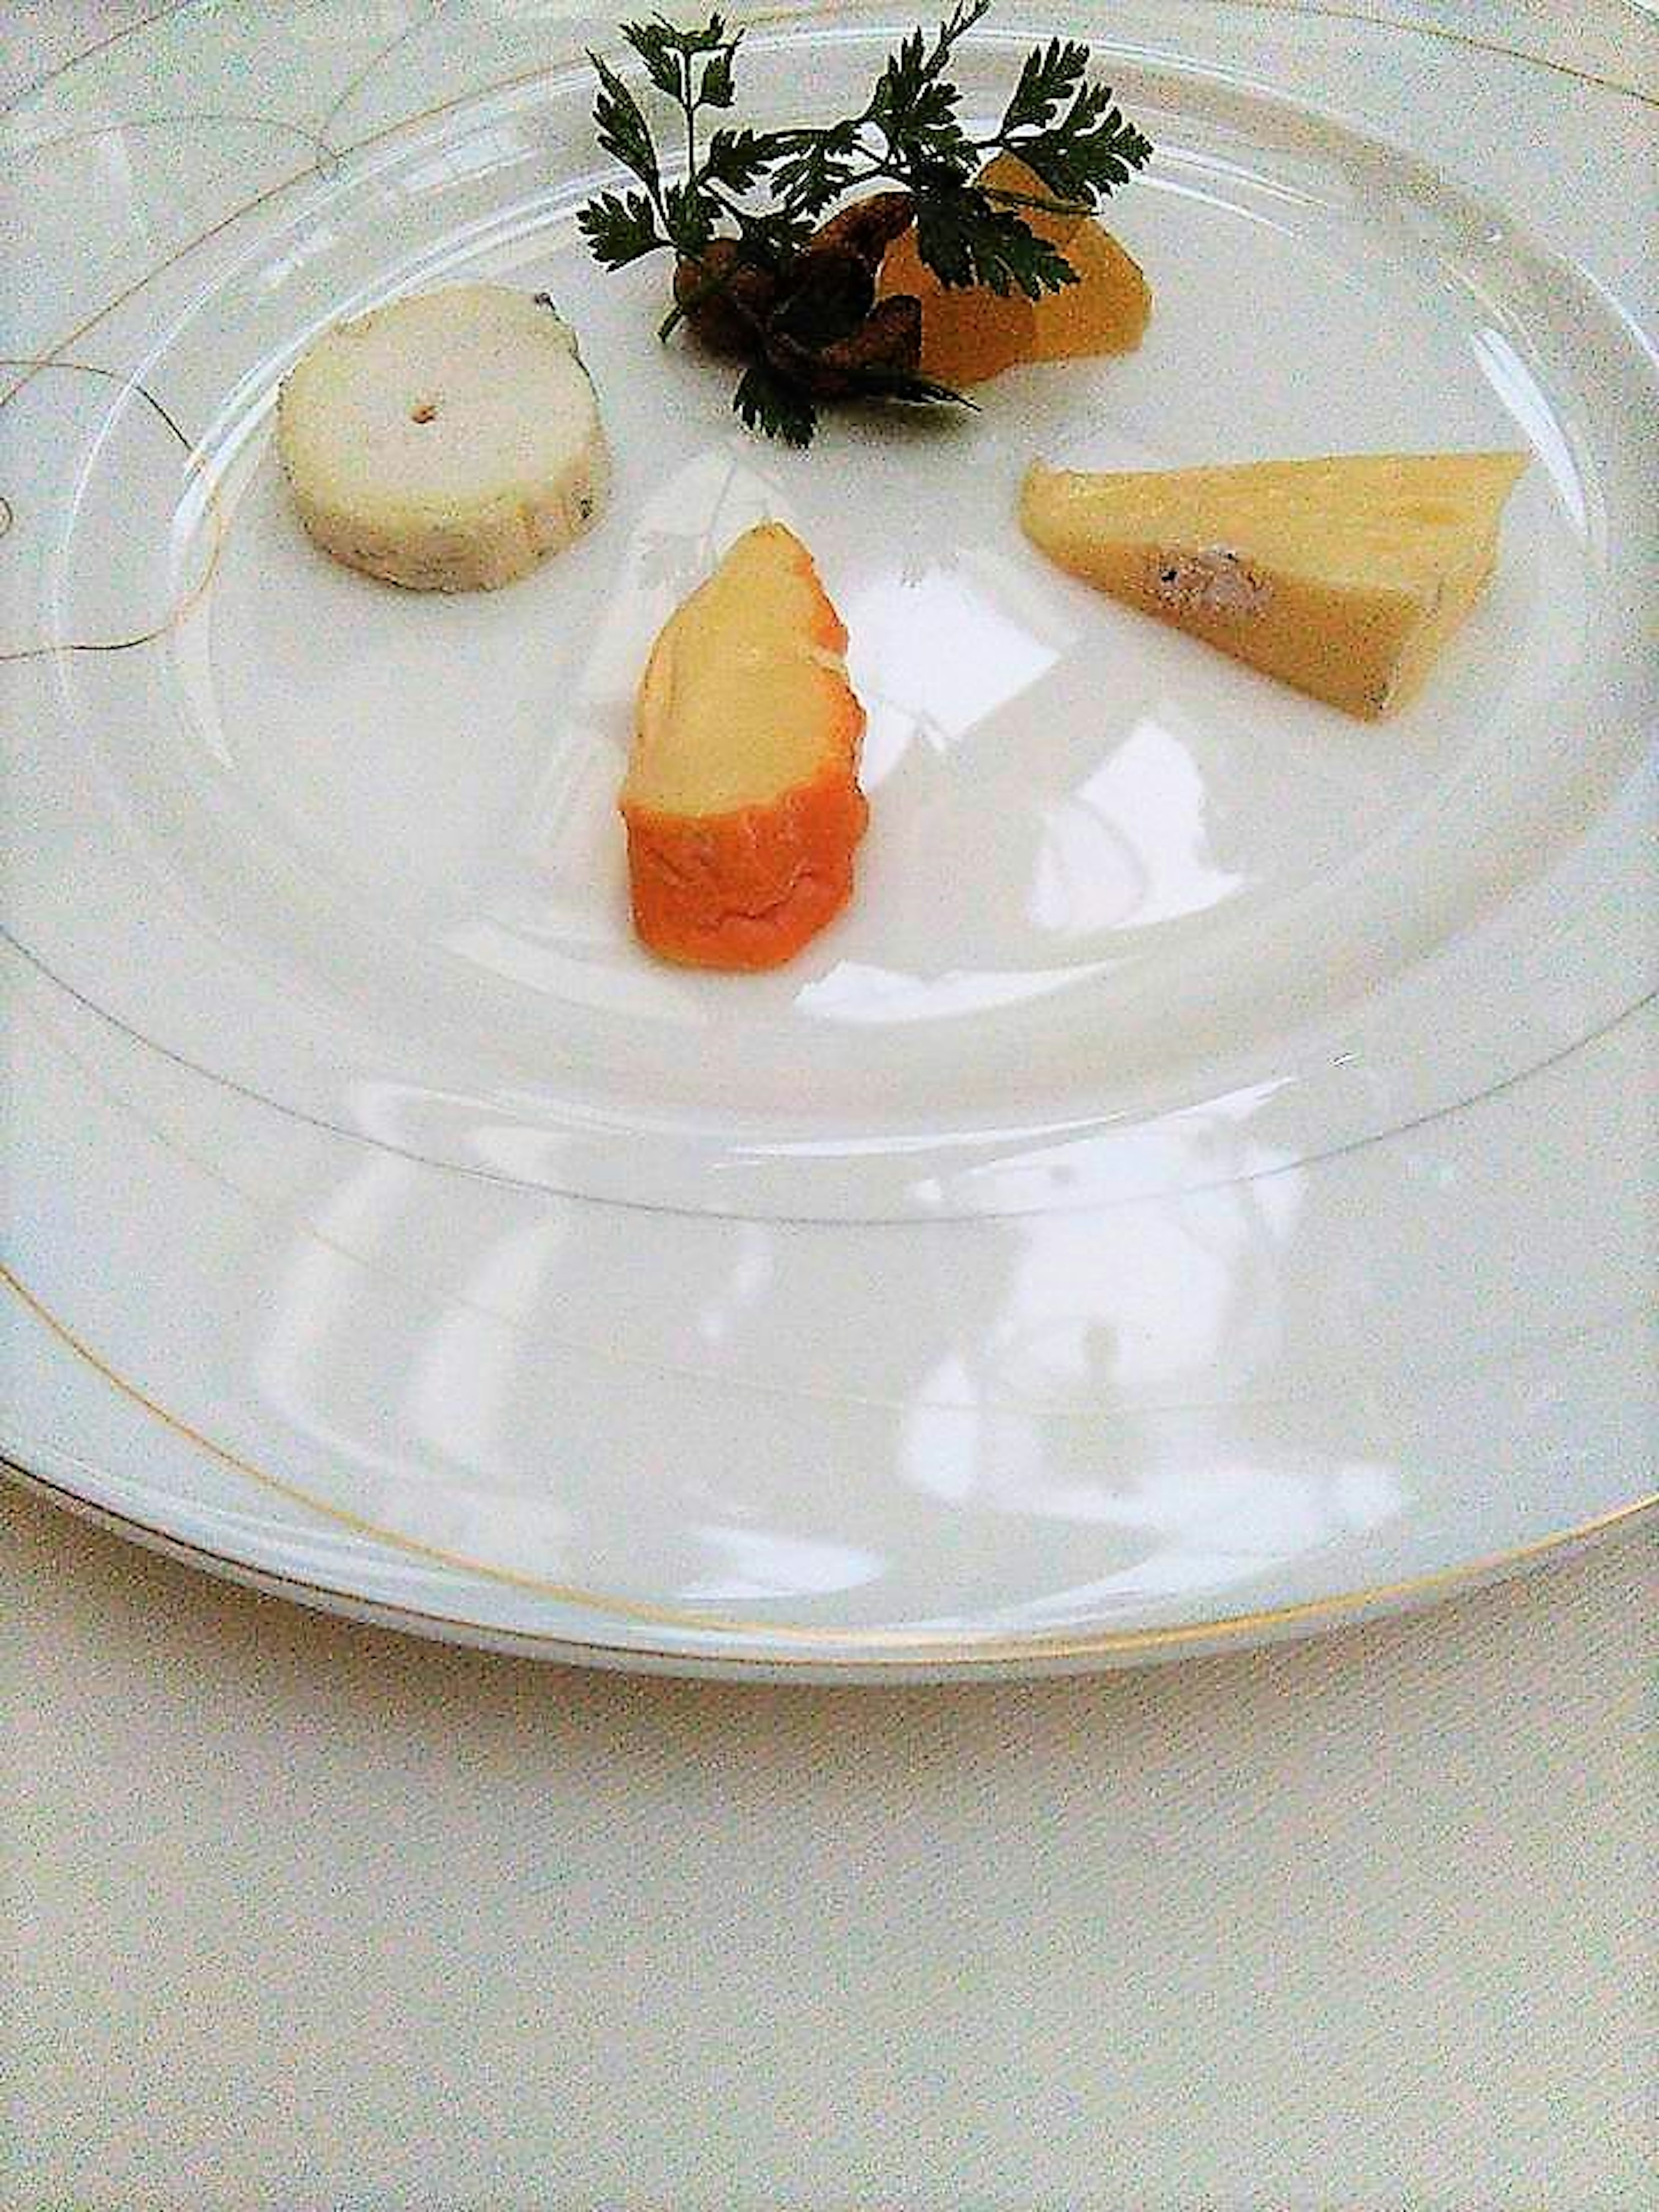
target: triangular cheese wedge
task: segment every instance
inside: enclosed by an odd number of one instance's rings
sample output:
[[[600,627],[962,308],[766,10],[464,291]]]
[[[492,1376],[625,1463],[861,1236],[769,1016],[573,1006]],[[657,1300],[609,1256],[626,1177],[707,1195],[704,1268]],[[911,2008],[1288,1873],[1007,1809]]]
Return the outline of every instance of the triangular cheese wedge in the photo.
[[[662,957],[684,964],[748,970],[774,966],[792,957],[837,913],[851,892],[853,854],[868,816],[855,776],[865,715],[845,676],[846,632],[804,545],[781,524],[755,527],[737,541],[717,571],[680,606],[659,635],[639,690],[635,741],[619,804],[626,823],[634,919],[641,939]]]
[[[1164,471],[1081,474],[1032,467],[1022,489],[1021,523],[1033,542],[1059,564],[1112,595],[1352,714],[1373,719],[1396,707],[1419,687],[1438,651],[1475,601],[1494,564],[1501,508],[1526,463],[1524,455],[1503,453],[1348,456]]]

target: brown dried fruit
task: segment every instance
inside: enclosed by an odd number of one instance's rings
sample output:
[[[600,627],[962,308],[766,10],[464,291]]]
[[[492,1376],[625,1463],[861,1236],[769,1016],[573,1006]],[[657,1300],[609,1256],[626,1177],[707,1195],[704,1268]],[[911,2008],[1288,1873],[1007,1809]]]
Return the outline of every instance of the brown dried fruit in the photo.
[[[856,394],[872,374],[915,374],[921,350],[921,318],[920,305],[915,299],[897,295],[878,304],[848,337],[814,349],[777,332],[770,335],[766,348],[768,358],[817,398],[834,399]]]
[[[831,372],[881,372],[914,375],[918,372],[921,338],[921,313],[920,301],[908,296],[894,295],[877,305],[851,337],[823,349],[820,360]]]
[[[737,358],[763,359],[817,399],[841,398],[867,390],[872,377],[915,375],[922,343],[922,313],[917,299],[901,295],[877,301],[877,276],[889,246],[908,228],[915,210],[908,191],[874,194],[834,216],[779,271],[767,270],[743,259],[738,240],[715,239],[702,256],[680,258],[674,279],[675,301],[698,338],[713,351]]]
[[[750,358],[757,350],[760,332],[776,300],[777,284],[771,273],[738,258],[738,240],[717,238],[700,258],[682,257],[677,263],[673,284],[674,300],[700,340],[715,353],[735,358]]]
[[[875,275],[872,266],[851,251],[832,246],[805,251],[788,268],[781,295],[771,321],[770,331],[816,349],[848,338],[854,331],[875,304]]]
[[[873,194],[844,209],[821,225],[805,250],[810,256],[828,251],[850,252],[873,272],[878,268],[889,245],[909,227],[915,210],[911,195],[902,190]]]

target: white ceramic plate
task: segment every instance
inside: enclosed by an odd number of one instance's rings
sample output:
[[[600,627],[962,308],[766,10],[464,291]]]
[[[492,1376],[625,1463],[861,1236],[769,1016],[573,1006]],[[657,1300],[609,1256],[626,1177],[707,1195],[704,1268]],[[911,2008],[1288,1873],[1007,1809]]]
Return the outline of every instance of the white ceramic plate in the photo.
[[[51,83],[9,117],[6,191],[32,239],[0,406],[11,1078],[6,1456],[75,1502],[234,1572],[468,1639],[643,1664],[857,1674],[1099,1663],[1307,1627],[1466,1582],[1652,1504],[1647,1004],[1652,988],[1644,761],[1653,730],[1657,397],[1641,182],[1651,109],[1597,72],[1386,23],[1236,6],[1116,9],[1097,59],[1159,150],[1111,217],[1154,284],[1155,319],[1135,356],[1007,375],[967,420],[832,420],[806,456],[744,435],[722,368],[651,340],[661,265],[605,278],[584,257],[573,215],[599,182],[584,42],[556,9],[319,3],[286,11],[179,10]],[[1048,569],[1013,526],[1014,488],[1030,454],[1097,466],[1498,444],[1530,449],[1493,588],[1415,708],[1362,726],[1135,617]],[[804,535],[850,629],[873,817],[852,910],[791,968],[761,979],[690,975],[653,964],[630,936],[615,801],[638,669],[656,627],[737,532],[770,514]],[[298,531],[270,451],[276,383],[316,331],[380,299],[466,275],[549,291],[581,335],[617,463],[602,526],[516,588],[453,601],[398,593],[331,566]],[[845,9],[757,26],[742,56],[741,103],[759,121],[851,108],[903,23]],[[1095,27],[1062,8],[977,33],[958,74],[988,115],[1035,34]]]

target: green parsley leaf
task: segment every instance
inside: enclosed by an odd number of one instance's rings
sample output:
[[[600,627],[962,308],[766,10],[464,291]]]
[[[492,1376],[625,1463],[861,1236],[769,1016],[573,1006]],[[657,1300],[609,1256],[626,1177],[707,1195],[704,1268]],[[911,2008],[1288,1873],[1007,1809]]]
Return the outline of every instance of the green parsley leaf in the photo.
[[[751,130],[721,128],[712,133],[700,171],[702,183],[721,185],[735,193],[746,191],[776,158],[777,134],[761,134]]]
[[[746,426],[799,449],[810,445],[817,425],[817,410],[810,396],[791,380],[781,375],[769,362],[757,359],[749,364],[733,395],[732,406]]]
[[[1005,142],[1015,131],[1040,128],[1048,124],[1075,88],[1087,67],[1090,50],[1083,45],[1054,38],[1046,49],[1036,47],[1028,57],[1003,117],[999,135]]]
[[[795,214],[815,217],[833,204],[858,176],[858,124],[849,119],[828,129],[775,134],[774,143],[782,149],[775,158],[769,184],[774,194]]]
[[[594,117],[597,137],[601,149],[629,169],[655,196],[659,182],[659,168],[649,126],[628,85],[598,56],[590,52],[589,58],[600,81],[601,90],[595,102]]]
[[[651,82],[658,90],[678,99],[683,81],[683,50],[680,35],[667,23],[659,21],[647,23],[623,23],[620,27],[623,37],[644,63]]]
[[[799,446],[810,441],[817,421],[816,395],[858,392],[909,402],[955,401],[959,396],[895,364],[892,346],[872,337],[870,367],[855,368],[866,325],[886,310],[873,300],[876,264],[894,227],[842,226],[832,251],[805,258],[822,220],[849,191],[880,181],[908,196],[921,260],[943,283],[1037,298],[1077,280],[1062,251],[1033,232],[1021,210],[1054,202],[1085,212],[1150,158],[1150,142],[1121,115],[1109,88],[1089,81],[1087,46],[1055,37],[1028,53],[996,131],[976,137],[962,120],[962,94],[947,73],[955,48],[987,14],[991,0],[958,0],[932,34],[915,28],[888,55],[860,112],[830,125],[767,131],[720,126],[699,152],[698,116],[735,105],[735,60],[743,36],[718,14],[684,30],[660,15],[621,27],[653,89],[678,110],[672,145],[684,147],[684,167],[665,167],[640,99],[596,54],[595,126],[601,148],[639,180],[642,191],[602,191],[580,212],[578,224],[596,259],[611,269],[665,247],[678,256],[677,298],[659,334],[687,319],[719,350],[750,359],[732,404],[748,426]],[[1048,200],[982,186],[976,179],[997,152],[1014,153],[1030,167]]]
[[[603,193],[579,210],[576,222],[595,259],[614,271],[668,243],[659,231],[653,205],[643,193]]]
[[[677,183],[667,187],[664,201],[668,237],[678,253],[693,256],[701,254],[714,235],[716,216],[708,200],[692,184]]]
[[[895,149],[902,149],[912,161],[928,160],[953,165],[959,153],[965,159],[971,149],[955,118],[960,95],[956,87],[944,81],[942,72],[957,40],[988,13],[991,0],[960,0],[951,15],[939,27],[930,48],[920,29],[911,33],[888,60],[879,76],[865,115]]]
[[[1018,291],[1034,299],[1076,282],[1076,274],[1058,248],[1036,234],[1010,210],[994,206],[984,193],[972,187],[917,196],[916,243],[921,259],[948,287],[984,286],[1000,297]]]
[[[705,65],[697,94],[697,105],[723,109],[732,106],[735,94],[733,64],[735,40],[732,46],[716,53]]]
[[[1126,120],[1114,103],[1109,87],[1085,84],[1061,119],[1041,132],[1013,137],[1008,146],[1060,199],[1087,200],[1108,195],[1147,161],[1152,150],[1150,141]]]
[[[899,370],[871,367],[853,372],[857,392],[860,396],[890,400],[906,404],[951,404],[979,412],[977,403],[960,392],[921,375]]]

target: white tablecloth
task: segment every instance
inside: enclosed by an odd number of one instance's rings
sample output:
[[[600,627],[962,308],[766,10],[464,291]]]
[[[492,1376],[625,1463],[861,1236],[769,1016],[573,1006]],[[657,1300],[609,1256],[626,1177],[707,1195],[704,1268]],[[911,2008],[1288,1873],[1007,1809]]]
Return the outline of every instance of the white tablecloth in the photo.
[[[1587,2212],[1659,2205],[1654,2174],[1659,1804],[1655,1747],[1659,1545],[1650,1529],[1432,1613],[1305,1645],[1068,1684],[899,1692],[706,1687],[559,1671],[419,1645],[219,1586],[2,1491],[7,1972],[0,2198],[16,2212],[439,2208],[1060,2208]],[[0,94],[155,10],[119,0],[9,0]]]
[[[15,2212],[630,2208],[1070,2208],[1589,2212],[1650,2206],[1658,1820],[1653,1758],[1659,1547],[1640,1536],[1425,1615],[1295,1647],[1067,1684],[903,1692],[683,1686],[467,1656],[310,1616],[137,1553],[15,1492],[1,1492],[9,1640],[8,1765],[15,1982],[9,2028]]]

